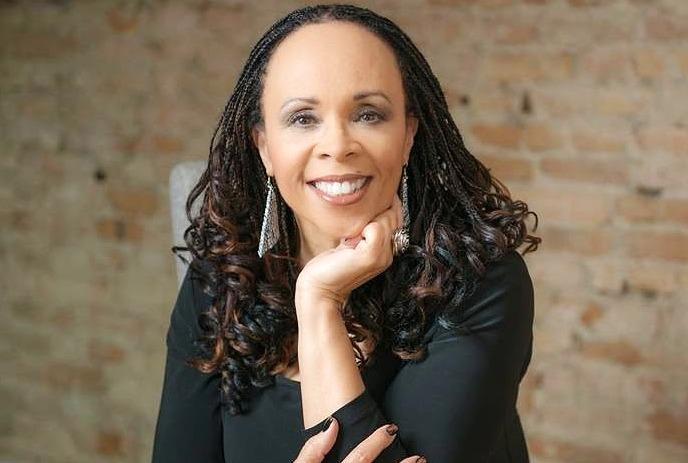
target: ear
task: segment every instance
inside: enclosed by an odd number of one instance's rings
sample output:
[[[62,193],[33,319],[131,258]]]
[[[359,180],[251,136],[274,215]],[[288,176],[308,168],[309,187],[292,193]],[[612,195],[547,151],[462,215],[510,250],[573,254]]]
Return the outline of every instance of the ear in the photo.
[[[269,153],[267,147],[267,143],[265,131],[261,125],[257,124],[251,130],[251,135],[254,143],[259,152],[262,161],[268,176],[273,176],[273,168]]]
[[[409,164],[408,163],[410,156],[410,152],[412,148],[414,140],[415,135],[417,131],[419,121],[417,117],[411,113],[408,113],[406,120],[406,135],[404,149],[404,156],[405,164]]]

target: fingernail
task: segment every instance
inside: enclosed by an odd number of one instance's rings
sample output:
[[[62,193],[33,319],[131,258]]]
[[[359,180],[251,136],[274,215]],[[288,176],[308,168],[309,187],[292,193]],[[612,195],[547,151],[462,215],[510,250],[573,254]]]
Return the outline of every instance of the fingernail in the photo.
[[[419,456],[417,460],[416,459],[416,463],[427,463],[427,461],[423,456]]]
[[[387,433],[391,436],[393,436],[397,433],[398,429],[398,426],[395,424],[390,424],[385,428]]]
[[[331,416],[329,416],[322,426],[321,432],[325,432],[328,428],[332,422],[334,418]]]

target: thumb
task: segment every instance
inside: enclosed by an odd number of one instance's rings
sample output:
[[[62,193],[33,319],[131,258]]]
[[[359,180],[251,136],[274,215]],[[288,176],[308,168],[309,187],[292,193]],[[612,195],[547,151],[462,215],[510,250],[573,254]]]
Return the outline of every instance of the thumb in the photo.
[[[332,417],[331,423],[329,425],[326,430],[322,431],[316,436],[320,441],[319,445],[321,446],[322,452],[323,457],[330,451],[334,444],[336,440],[338,428],[338,422],[336,418]]]
[[[327,429],[313,436],[306,441],[302,449],[294,463],[321,463],[324,459],[335,443],[338,429],[338,422],[333,416],[331,422]]]

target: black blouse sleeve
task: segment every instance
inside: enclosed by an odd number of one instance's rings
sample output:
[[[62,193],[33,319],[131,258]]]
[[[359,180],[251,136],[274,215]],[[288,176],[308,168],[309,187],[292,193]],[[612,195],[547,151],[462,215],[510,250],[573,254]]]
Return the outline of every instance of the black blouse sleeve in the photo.
[[[403,458],[417,454],[425,456],[432,463],[472,462],[486,460],[497,439],[503,424],[515,411],[519,383],[529,363],[532,351],[532,327],[534,315],[534,293],[531,279],[523,257],[515,249],[498,261],[488,264],[485,275],[460,312],[463,329],[454,331],[437,325],[428,342],[428,356],[423,360],[404,364],[385,392],[383,404],[378,404],[367,390],[332,414],[341,424],[336,443],[326,458],[326,462],[339,462],[357,445],[383,424],[395,422],[399,427],[398,435],[375,461],[397,463]],[[304,441],[320,431],[323,421],[303,431]]]
[[[205,374],[185,364],[184,360],[199,353],[192,342],[201,334],[196,317],[206,307],[199,307],[200,303],[210,303],[210,298],[201,291],[201,280],[196,279],[196,272],[188,267],[171,314],[169,327],[166,338],[167,351],[160,407],[155,430],[152,457],[152,463],[186,463],[194,461],[213,463],[220,463],[224,462],[219,385],[220,378],[218,373]]]

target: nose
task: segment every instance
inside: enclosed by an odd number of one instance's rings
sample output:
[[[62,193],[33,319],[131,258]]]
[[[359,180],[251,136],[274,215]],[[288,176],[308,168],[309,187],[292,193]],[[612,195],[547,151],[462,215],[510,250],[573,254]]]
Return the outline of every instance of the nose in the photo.
[[[353,155],[357,153],[357,144],[349,129],[346,121],[342,121],[337,119],[333,119],[326,124],[317,145],[317,153],[318,157],[331,157],[340,160]]]

